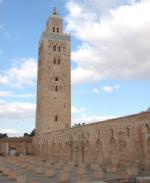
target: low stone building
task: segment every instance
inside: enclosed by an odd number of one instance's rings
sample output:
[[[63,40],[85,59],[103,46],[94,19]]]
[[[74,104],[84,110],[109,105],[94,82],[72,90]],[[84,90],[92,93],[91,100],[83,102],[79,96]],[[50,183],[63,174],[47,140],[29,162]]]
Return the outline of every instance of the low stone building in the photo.
[[[15,137],[11,138],[6,138],[0,139],[0,155],[31,155],[33,153],[32,146],[32,138],[30,137],[24,137],[16,138],[18,137]]]

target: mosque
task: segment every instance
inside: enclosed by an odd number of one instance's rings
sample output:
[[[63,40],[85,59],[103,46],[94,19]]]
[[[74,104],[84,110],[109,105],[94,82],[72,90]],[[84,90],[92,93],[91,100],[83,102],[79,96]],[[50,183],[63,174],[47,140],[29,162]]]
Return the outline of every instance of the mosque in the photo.
[[[63,32],[63,19],[58,14],[55,8],[54,8],[46,24],[46,28],[42,34],[39,42],[38,59],[37,99],[36,116],[36,136],[29,140],[25,140],[22,144],[26,145],[24,149],[23,153],[27,155],[32,155],[49,162],[52,166],[59,165],[61,166],[65,164],[72,166],[85,168],[96,167],[103,172],[110,173],[114,173],[125,172],[125,175],[131,176],[135,176],[139,175],[139,172],[144,171],[150,172],[150,111],[142,112],[140,113],[118,118],[94,123],[76,127],[71,127],[71,53],[70,46],[71,36]],[[2,155],[9,154],[11,149],[7,140],[7,149],[6,146],[6,140],[4,143],[0,142],[0,152]]]
[[[63,20],[57,13],[55,9],[54,9],[46,24],[46,28],[41,37],[39,45],[38,71],[37,98],[36,123],[36,137],[34,138],[35,154],[44,157],[50,157],[54,161],[72,161],[76,163],[87,163],[85,164],[97,163],[107,168],[108,165],[114,167],[113,163],[115,162],[115,166],[123,167],[138,164],[139,168],[150,168],[150,112],[145,112],[129,116],[86,125],[75,128],[71,128],[71,73],[70,62],[71,58],[70,43],[70,35],[63,33]]]

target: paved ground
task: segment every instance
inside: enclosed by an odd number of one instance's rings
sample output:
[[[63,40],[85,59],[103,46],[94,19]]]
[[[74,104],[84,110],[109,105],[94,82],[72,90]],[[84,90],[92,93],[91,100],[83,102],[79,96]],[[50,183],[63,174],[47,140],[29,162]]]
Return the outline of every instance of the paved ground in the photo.
[[[0,183],[16,183],[16,181],[13,181],[12,179],[12,181],[7,178],[9,177],[5,176],[4,176],[0,174]]]
[[[9,163],[1,161],[0,164],[1,165],[16,171],[18,176],[21,175],[26,175],[28,180],[28,181],[35,180],[39,180],[40,182],[41,183],[58,183],[59,173],[60,171],[56,169],[53,177],[51,178],[47,178],[44,174],[46,173],[44,172],[41,174],[37,174],[33,171],[37,168],[38,165],[37,164],[33,165],[33,167],[32,172],[30,169],[30,171],[25,168],[21,168],[21,167],[13,163]],[[77,183],[78,172],[78,168],[76,167],[72,167],[72,169],[70,173],[69,174],[69,183]],[[90,183],[101,183],[97,181],[96,180],[94,177],[94,171],[90,170],[92,169],[87,168],[86,171],[85,175],[87,175],[89,179]],[[108,180],[115,179],[119,178],[119,177],[118,173],[114,174],[115,173],[108,173],[104,172],[104,180]],[[10,180],[7,176],[3,176],[0,172],[0,183],[16,183],[16,181]],[[142,177],[146,177],[150,176],[150,172],[148,171],[141,171],[138,176]],[[31,163],[29,162],[28,162],[29,164]],[[43,169],[43,164],[42,167]],[[43,171],[45,171],[44,169]]]
[[[45,177],[41,175],[36,175],[36,177],[34,173],[34,176],[32,172],[26,174],[28,174],[29,181],[32,177],[33,179],[31,180],[34,180],[38,179],[42,182],[40,183],[55,183],[59,180],[55,177],[59,177],[57,175],[57,171],[55,174],[54,178],[45,178]],[[0,173],[0,183],[17,183],[16,181],[12,180],[11,180],[6,176],[5,176]],[[71,173],[69,182],[73,183],[74,182],[76,181],[75,177],[75,173],[73,170],[72,173]],[[115,174],[107,174],[109,173],[105,174],[105,179],[108,179],[115,178],[114,175]],[[148,175],[150,173],[148,172],[144,172],[139,173],[142,175],[139,177],[143,177]],[[102,183],[104,182],[98,181],[99,182],[95,181],[90,183]],[[92,176],[94,176],[88,172],[87,173],[89,177]],[[117,179],[117,176],[116,177]]]

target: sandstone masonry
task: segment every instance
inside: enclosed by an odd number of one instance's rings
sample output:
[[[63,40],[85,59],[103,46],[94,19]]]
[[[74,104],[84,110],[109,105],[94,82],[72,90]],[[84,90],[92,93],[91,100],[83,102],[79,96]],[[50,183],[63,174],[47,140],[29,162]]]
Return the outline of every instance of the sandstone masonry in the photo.
[[[150,169],[150,112],[141,113],[116,119],[109,120],[75,128],[71,128],[71,97],[70,93],[71,89],[70,80],[70,36],[63,33],[63,26],[62,19],[57,14],[55,8],[48,20],[45,32],[43,33],[40,41],[39,50],[38,75],[37,106],[36,132],[36,136],[33,140],[35,154],[41,157],[48,159],[53,163],[66,162],[72,162],[77,166],[83,163],[90,167],[93,164],[98,164],[107,171],[111,172],[115,172],[125,168],[129,172],[136,172],[136,168],[141,169]]]

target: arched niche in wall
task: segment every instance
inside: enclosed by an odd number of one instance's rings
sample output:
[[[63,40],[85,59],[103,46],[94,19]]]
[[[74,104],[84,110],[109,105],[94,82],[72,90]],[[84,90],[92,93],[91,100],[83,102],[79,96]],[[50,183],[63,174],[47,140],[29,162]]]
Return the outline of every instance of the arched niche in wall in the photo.
[[[114,130],[112,129],[110,129],[110,135],[112,139],[114,135]]]
[[[148,152],[150,155],[150,135],[147,140],[147,146]]]
[[[75,164],[78,165],[79,161],[79,146],[77,146],[79,145],[75,146]]]
[[[114,137],[112,137],[109,142],[110,148],[110,154],[115,155],[116,155],[117,149],[117,143]]]
[[[90,134],[88,131],[86,134],[86,139],[89,140]]]
[[[96,147],[98,151],[102,151],[102,149],[103,149],[101,140],[98,138],[96,142]]]
[[[126,135],[129,139],[130,135],[130,128],[128,126],[126,129]]]
[[[71,162],[73,159],[73,155],[74,151],[73,146],[73,137],[74,136],[70,135],[68,141],[69,139],[68,145],[68,149]]]
[[[89,140],[85,140],[87,141],[84,143],[84,162],[87,164],[89,164],[91,160],[90,157],[91,157],[90,154],[90,145]]]
[[[146,135],[149,135],[150,133],[150,128],[148,124],[145,125]]]
[[[96,147],[95,160],[96,162],[94,163],[97,163],[101,165],[103,164],[103,146],[101,140],[98,138],[96,142]]]

